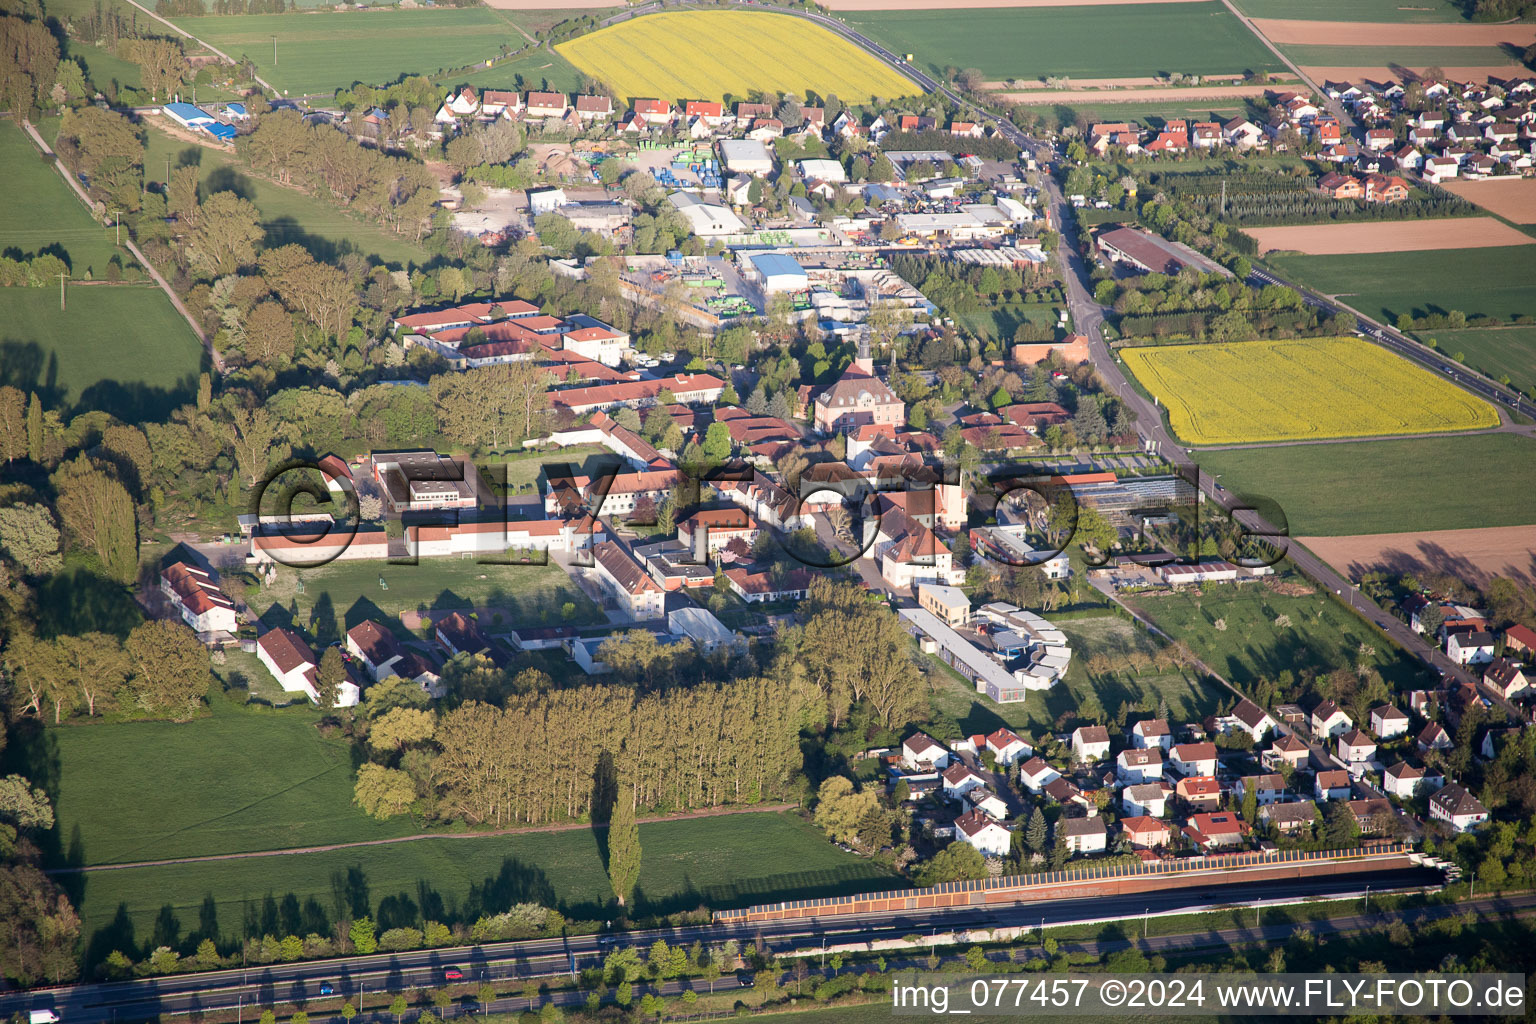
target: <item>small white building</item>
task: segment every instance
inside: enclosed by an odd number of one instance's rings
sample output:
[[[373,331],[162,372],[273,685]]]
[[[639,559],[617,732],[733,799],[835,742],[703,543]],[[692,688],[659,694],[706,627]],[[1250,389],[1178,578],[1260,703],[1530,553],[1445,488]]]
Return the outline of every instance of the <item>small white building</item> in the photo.
[[[970,844],[985,857],[1005,857],[1011,852],[1012,833],[996,821],[974,809],[956,818],[954,825],[956,839]]]
[[[973,790],[985,787],[987,781],[962,762],[956,761],[943,771],[941,775],[944,793],[951,798],[959,798]]]
[[[918,732],[904,741],[902,747],[902,761],[909,769],[918,770],[930,767],[941,770],[948,766],[951,756],[949,750],[925,733]]]
[[[699,607],[682,607],[667,613],[668,629],[674,636],[684,637],[698,645],[699,649],[707,653],[726,647],[744,647],[745,639],[728,628],[709,610]]]
[[[527,190],[527,199],[530,216],[536,217],[542,214],[552,212],[560,207],[568,205],[569,201],[563,189],[556,187],[547,187]]]
[[[721,163],[725,170],[732,174],[743,174],[751,176],[765,176],[772,173],[774,165],[773,159],[766,145],[761,140],[723,140],[719,145]]]
[[[1379,739],[1384,740],[1407,734],[1409,723],[1407,715],[1392,705],[1383,705],[1370,710],[1370,721],[1371,729]]]
[[[214,633],[234,633],[238,627],[238,619],[233,600],[223,594],[208,572],[190,563],[176,562],[162,570],[160,576],[160,588],[185,623],[200,635]]]
[[[1163,778],[1163,761],[1161,748],[1133,748],[1121,751],[1117,758],[1117,778],[1123,783],[1135,783],[1158,782]]]
[[[1006,727],[1001,727],[986,737],[985,748],[993,753],[997,765],[1009,766],[1024,758],[1030,757],[1033,753],[1032,749],[1022,738]]]
[[[1110,742],[1107,729],[1101,725],[1080,726],[1072,733],[1071,746],[1074,756],[1077,760],[1086,763],[1096,762],[1107,758],[1110,748]]]
[[[1215,743],[1204,742],[1174,745],[1170,757],[1170,767],[1179,774],[1186,777],[1195,776],[1212,776],[1216,775],[1217,751]]]
[[[1156,747],[1165,751],[1172,747],[1172,734],[1167,721],[1160,719],[1148,719],[1136,723],[1131,730],[1131,741],[1133,746],[1140,748],[1149,748]]]
[[[764,291],[770,294],[806,290],[809,286],[809,278],[804,268],[791,256],[778,253],[765,253],[751,256],[748,261],[761,282]]]
[[[1057,828],[1062,831],[1065,846],[1069,853],[1087,854],[1105,851],[1107,844],[1107,829],[1103,818],[1095,815],[1085,818],[1065,818],[1058,821]]]
[[[1127,786],[1122,790],[1121,797],[1122,807],[1127,815],[1144,815],[1161,818],[1166,812],[1168,791],[1160,783],[1142,783]]]
[[[1453,783],[1443,787],[1431,796],[1429,802],[1430,818],[1445,822],[1458,832],[1465,832],[1488,820],[1488,810],[1461,784]]]
[[[1023,785],[1032,792],[1038,794],[1051,782],[1061,777],[1061,773],[1042,759],[1038,757],[1032,757],[1021,766],[1020,773],[1020,780]]]

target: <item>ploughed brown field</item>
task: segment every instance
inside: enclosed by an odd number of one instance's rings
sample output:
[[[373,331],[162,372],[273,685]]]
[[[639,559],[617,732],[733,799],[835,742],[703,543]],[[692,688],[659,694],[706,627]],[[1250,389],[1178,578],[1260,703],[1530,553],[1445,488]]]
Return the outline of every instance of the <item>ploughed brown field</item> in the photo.
[[[1536,179],[1524,178],[1495,178],[1482,181],[1455,181],[1444,183],[1442,187],[1483,208],[1514,223],[1525,224],[1536,224]]]
[[[1536,581],[1536,525],[1331,537],[1304,537],[1297,540],[1349,578],[1358,579],[1361,574],[1377,569],[1398,572],[1445,572],[1478,586],[1483,586],[1494,574],[1529,584]]]
[[[1188,88],[1124,89],[1097,90],[1046,90],[998,93],[1000,98],[1009,102],[1028,104],[1048,104],[1082,102],[1113,103],[1148,102],[1166,102],[1172,105],[1187,105],[1188,101],[1261,96],[1274,90],[1274,86],[1255,86],[1232,85]]]
[[[557,4],[549,0],[486,0],[486,5],[492,8],[506,10],[548,10],[557,6],[560,10],[572,9],[594,9],[621,6],[618,0],[562,0]]]
[[[1388,83],[1400,80],[1401,69],[1382,65],[1336,66],[1319,66],[1303,65],[1300,69],[1316,82],[1358,82],[1365,81]],[[1499,65],[1456,66],[1442,64],[1442,69],[1448,78],[1458,82],[1485,82],[1490,76],[1498,78],[1523,77],[1524,69],[1518,64],[1511,63]]]
[[[1424,46],[1493,46],[1508,43],[1524,48],[1536,39],[1536,23],[1515,23],[1492,25],[1457,24],[1404,24],[1361,22],[1338,22],[1257,18],[1252,20],[1255,27],[1272,42],[1279,44],[1308,45],[1403,47]]]
[[[1532,244],[1536,239],[1492,217],[1466,217],[1415,221],[1377,222],[1247,228],[1246,232],[1257,240],[1261,254],[1278,250],[1299,252],[1311,255],[1330,255],[1475,248]]]
[[[1201,2],[1203,0],[819,0],[821,6],[831,10],[855,11],[872,10],[916,10],[1006,8],[1035,8],[1073,6],[1099,6],[1132,3],[1168,3]]]

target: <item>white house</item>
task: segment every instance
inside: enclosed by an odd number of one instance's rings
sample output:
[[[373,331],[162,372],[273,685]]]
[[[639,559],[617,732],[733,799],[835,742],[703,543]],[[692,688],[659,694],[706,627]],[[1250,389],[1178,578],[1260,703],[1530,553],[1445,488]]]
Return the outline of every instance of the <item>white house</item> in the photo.
[[[1430,818],[1445,822],[1458,832],[1468,831],[1488,819],[1488,810],[1463,785],[1452,783],[1440,789],[1429,798]]]
[[[1069,853],[1087,854],[1105,851],[1107,844],[1107,829],[1103,818],[1096,815],[1084,818],[1068,818],[1059,820],[1057,826],[1062,832],[1066,848]]]
[[[395,668],[405,656],[405,652],[391,632],[377,622],[367,619],[348,631],[346,638],[346,650],[365,666],[374,680],[378,681],[397,674]]]
[[[1121,804],[1127,815],[1145,815],[1159,818],[1165,816],[1167,803],[1167,791],[1158,783],[1129,784],[1122,792]]]
[[[1274,719],[1252,702],[1245,698],[1239,701],[1227,718],[1235,730],[1239,730],[1245,733],[1256,743],[1262,740],[1264,736],[1273,730],[1275,726]]]
[[[1207,742],[1174,745],[1171,752],[1170,766],[1182,776],[1215,776],[1218,752],[1215,743]]]
[[[160,576],[160,588],[185,623],[199,634],[222,632],[233,633],[238,629],[238,618],[233,601],[220,590],[209,573],[194,565],[183,562],[177,562],[162,570]]]
[[[305,640],[295,631],[279,626],[262,635],[257,644],[258,659],[270,672],[285,692],[303,692],[314,704],[321,702],[317,687],[318,660]],[[348,706],[346,690],[350,684],[343,683],[342,706]],[[353,685],[351,704],[356,704],[360,691]]]
[[[1494,653],[1494,638],[1490,632],[1476,632],[1452,634],[1447,641],[1446,649],[1449,659],[1458,665],[1483,664],[1493,661]]]
[[[1314,781],[1314,794],[1318,800],[1323,801],[1349,798],[1351,794],[1351,782],[1349,772],[1341,769],[1317,771]]]
[[[1261,775],[1243,777],[1238,780],[1237,786],[1241,794],[1241,799],[1246,800],[1249,789],[1254,792],[1257,805],[1262,806],[1280,802],[1284,799],[1285,785],[1283,777],[1275,772]]]
[[[1407,715],[1392,705],[1382,705],[1371,710],[1369,714],[1371,729],[1379,739],[1384,740],[1407,734],[1409,722]]]
[[[1007,804],[998,796],[989,789],[984,787],[969,790],[965,795],[965,799],[973,808],[990,817],[1001,821],[1008,816]]]
[[[975,789],[984,787],[986,783],[983,778],[963,763],[956,761],[942,772],[943,788],[946,796],[958,798]]]
[[[1435,788],[1436,783],[1432,782],[1430,773],[1424,768],[1400,761],[1387,769],[1383,775],[1383,790],[1390,795],[1406,800],[1412,798],[1422,790]]]
[[[1122,751],[1118,756],[1116,774],[1121,783],[1143,783],[1160,781],[1163,776],[1163,761],[1161,748],[1155,747],[1145,749],[1133,748]]]
[[[665,592],[625,550],[612,541],[606,541],[593,548],[595,572],[618,604],[626,610],[633,619],[640,620],[660,618],[663,614],[665,603]]]
[[[902,761],[908,769],[918,770],[930,767],[941,770],[948,766],[950,759],[950,751],[927,734],[919,732],[904,741],[902,747]]]
[[[1106,727],[1098,725],[1078,727],[1072,734],[1071,748],[1076,759],[1085,763],[1099,761],[1109,756],[1110,742]]]
[[[1329,738],[1352,729],[1354,724],[1351,718],[1331,700],[1325,700],[1316,707],[1311,714],[1310,722],[1313,735],[1318,738]]]
[[[1061,773],[1039,757],[1033,757],[1022,765],[1020,771],[1020,782],[1033,793],[1040,793],[1045,786],[1056,779],[1061,778]]]
[[[1454,745],[1453,741],[1446,731],[1439,723],[1431,722],[1422,730],[1417,739],[1417,745],[1421,751],[1436,750],[1450,750]]]
[[[1337,740],[1338,757],[1347,764],[1362,764],[1370,761],[1375,756],[1377,745],[1367,734],[1357,728],[1340,735]]]
[[[1032,748],[1010,729],[1002,727],[987,736],[985,743],[986,749],[992,752],[998,765],[1010,766],[1020,760],[1031,756],[1033,752]]]
[[[1160,719],[1150,719],[1138,722],[1131,728],[1131,742],[1133,746],[1140,748],[1156,747],[1166,751],[1172,746],[1172,735],[1167,721]]]
[[[985,857],[1005,857],[1011,852],[1011,833],[995,820],[973,809],[957,818],[954,824],[956,839],[967,842]]]

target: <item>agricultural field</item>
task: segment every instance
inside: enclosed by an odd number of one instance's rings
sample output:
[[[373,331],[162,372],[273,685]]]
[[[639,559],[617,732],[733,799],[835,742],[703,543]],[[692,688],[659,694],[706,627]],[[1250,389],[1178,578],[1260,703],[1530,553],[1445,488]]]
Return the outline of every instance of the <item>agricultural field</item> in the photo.
[[[1267,261],[1280,275],[1328,295],[1335,295],[1367,315],[1395,320],[1398,315],[1459,310],[1470,316],[1480,314],[1509,320],[1520,314],[1536,314],[1536,291],[1530,284],[1536,277],[1536,247],[1526,245],[1483,249],[1328,256],[1273,256]]]
[[[577,92],[582,83],[582,73],[563,57],[546,49],[539,48],[505,61],[499,61],[494,66],[477,70],[451,80],[454,85],[468,84],[478,89],[501,89],[558,91],[572,93]]]
[[[301,244],[318,260],[330,261],[349,252],[357,252],[370,259],[401,267],[427,262],[427,251],[411,242],[362,219],[353,217],[325,199],[248,175],[239,161],[227,152],[193,145],[157,130],[147,132],[145,171],[150,180],[162,180],[170,169],[186,163],[198,166],[203,187],[207,191],[234,190],[257,205],[266,235],[264,245]]]
[[[1154,707],[1165,698],[1175,718],[1197,721],[1215,712],[1227,694],[1198,673],[1147,671],[1140,675],[1119,671],[1096,679],[1085,669],[1087,659],[1100,652],[1115,657],[1137,650],[1151,654],[1157,643],[1119,614],[1052,620],[1070,639],[1074,655],[1064,683],[1019,703],[998,704],[975,692],[975,688],[941,662],[930,656],[936,688],[930,695],[936,737],[967,735],[992,731],[1004,725],[1037,738],[1056,728],[1057,719],[1069,718],[1090,694],[1111,714],[1122,704],[1148,701]]]
[[[1536,503],[1531,502],[1529,474],[1513,470],[1536,463],[1536,440],[1512,434],[1492,434],[1196,452],[1194,457],[1206,474],[1220,474],[1222,485],[1235,493],[1272,498],[1285,511],[1292,536],[1335,536],[1536,524]],[[1448,466],[1456,467],[1455,473],[1441,471]]]
[[[792,16],[738,11],[695,11],[652,15],[614,25],[559,45],[556,51],[588,75],[612,88],[624,103],[640,98],[659,98],[674,102],[690,98],[742,97],[754,90],[833,93],[846,102],[866,103],[871,97],[891,99],[920,93],[917,85],[830,31]],[[752,60],[740,59],[749,52]]]
[[[1433,339],[1440,350],[1468,366],[1496,380],[1507,374],[1513,386],[1529,393],[1536,388],[1536,327],[1526,326],[1457,330],[1426,331],[1421,333],[1421,341]]]
[[[1347,45],[1298,43],[1281,45],[1282,51],[1304,69],[1317,68],[1353,68],[1355,77],[1395,80],[1398,76],[1391,67],[1404,67],[1420,72],[1429,66],[1439,66],[1449,74],[1455,69],[1461,78],[1485,78],[1488,73],[1519,73],[1519,66],[1498,45],[1403,45],[1389,46],[1366,43]]]
[[[1233,99],[1230,106],[1225,105],[1226,101],[1212,101],[1209,105],[1187,103],[1173,100],[1173,93],[1168,102],[1100,102],[1096,100],[1055,105],[1057,110],[1069,112],[1065,123],[1073,123],[1073,114],[1078,115],[1090,122],[1111,121],[1136,121],[1144,124],[1159,125],[1169,119],[1180,118],[1195,121],[1214,120],[1223,121],[1252,114],[1244,101]]]
[[[1385,570],[1397,574],[1447,573],[1483,589],[1493,575],[1515,580],[1529,578],[1536,567],[1536,526],[1517,526],[1326,537],[1301,538],[1302,543],[1348,578],[1358,580],[1366,571]]]
[[[1392,222],[1369,222],[1246,228],[1247,233],[1256,238],[1261,256],[1273,251],[1293,251],[1311,255],[1328,255],[1493,247],[1532,244],[1536,239],[1493,217],[1462,217]]]
[[[382,86],[404,75],[434,74],[495,56],[503,42],[514,47],[526,42],[499,13],[486,8],[437,8],[425,10],[387,10],[218,16],[173,19],[178,26],[238,59],[244,56],[254,61],[259,75],[289,94],[328,94],[360,82]],[[273,35],[277,36],[277,65],[273,64]],[[346,46],[337,47],[337,39],[346,39]]]
[[[1393,353],[1359,339],[1341,338],[1165,346],[1122,349],[1121,355],[1138,380],[1168,408],[1170,425],[1181,440],[1194,445],[1232,444],[1451,431],[1498,426],[1498,415],[1492,407]]]
[[[1478,181],[1450,181],[1441,186],[1498,216],[1517,224],[1536,224],[1536,179],[1510,177]]]
[[[1025,79],[1050,75],[1080,78],[1147,76],[1169,73],[1240,74],[1247,71],[1282,72],[1286,68],[1218,2],[994,10],[941,10],[856,13],[845,18],[849,25],[898,53],[913,52],[916,65],[939,76],[947,66],[979,68],[989,79]]]
[[[1412,24],[1394,20],[1382,22],[1315,21],[1291,18],[1282,19],[1254,18],[1254,26],[1269,40],[1279,45],[1357,46],[1386,48],[1421,47],[1440,49],[1464,47],[1497,47],[1506,43],[1522,49],[1536,39],[1536,24],[1517,22],[1497,24]]]
[[[11,119],[0,123],[0,167],[4,167],[6,187],[10,195],[27,196],[27,202],[0,203],[0,250],[12,255],[30,256],[53,246],[61,248],[74,278],[82,278],[89,272],[100,278],[115,251],[114,229],[96,222],[61,177],[51,161],[45,161],[35,145]],[[124,260],[131,259],[125,251]]]
[[[1465,20],[1460,7],[1452,0],[1235,0],[1235,6],[1245,15],[1256,18],[1284,17],[1322,21],[1420,23],[1460,22]]]
[[[1273,681],[1283,670],[1297,674],[1310,667],[1320,674],[1364,664],[1378,670],[1389,685],[1398,688],[1423,681],[1419,663],[1325,591],[1305,596],[1287,596],[1258,582],[1218,584],[1184,592],[1131,598],[1126,602],[1165,631],[1188,644],[1206,665],[1243,689],[1262,677]],[[1306,578],[1294,574],[1283,581],[1306,584]]]

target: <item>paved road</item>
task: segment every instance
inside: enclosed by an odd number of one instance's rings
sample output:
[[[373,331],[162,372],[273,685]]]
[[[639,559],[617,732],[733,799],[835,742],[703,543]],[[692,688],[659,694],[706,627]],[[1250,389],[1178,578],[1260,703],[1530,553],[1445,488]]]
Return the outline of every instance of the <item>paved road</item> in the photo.
[[[976,928],[1058,926],[1070,923],[1138,918],[1145,914],[1191,912],[1214,907],[1300,899],[1309,896],[1357,897],[1366,883],[1374,893],[1440,884],[1440,873],[1423,868],[1373,874],[1164,891],[1120,897],[1053,901],[1002,906],[864,915],[842,919],[778,922],[731,927],[713,925],[628,932],[607,940],[590,935],[258,967],[100,984],[79,985],[0,996],[0,1014],[33,1007],[54,1007],[68,1024],[98,1024],[171,1012],[206,1011],[282,1001],[314,1002],[314,1017],[337,1011],[342,997],[360,997],[377,1005],[388,1001],[382,994],[443,985],[443,969],[452,966],[464,970],[466,991],[485,977],[504,989],[514,987],[513,979],[561,975],[599,963],[618,943],[644,948],[660,937],[674,943],[762,940],[778,951]],[[336,996],[321,1003],[320,984],[334,985]],[[520,1000],[500,1000],[495,1008],[519,1009]]]

